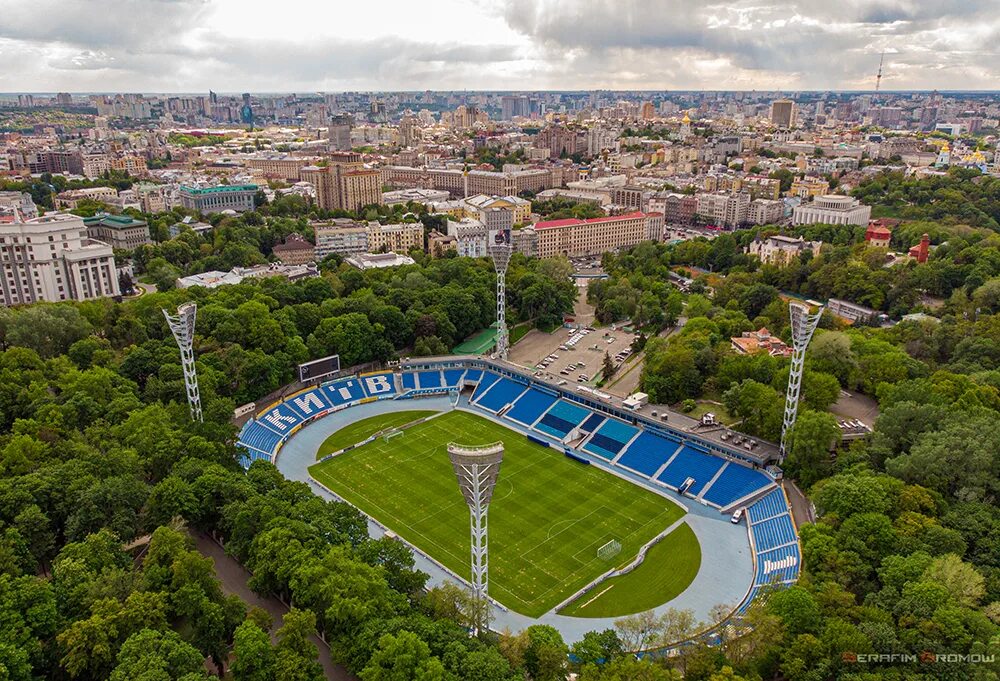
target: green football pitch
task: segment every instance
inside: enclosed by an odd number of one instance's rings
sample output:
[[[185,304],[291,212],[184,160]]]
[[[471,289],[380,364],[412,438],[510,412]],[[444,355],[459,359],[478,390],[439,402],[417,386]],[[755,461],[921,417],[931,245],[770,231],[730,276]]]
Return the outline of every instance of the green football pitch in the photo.
[[[469,515],[449,461],[446,446],[450,442],[473,445],[504,441],[505,453],[489,514],[490,570],[489,594],[508,607],[527,616],[540,616],[608,570],[630,562],[640,547],[684,515],[684,509],[666,498],[617,477],[600,468],[574,462],[557,451],[528,441],[525,436],[480,416],[462,411],[451,411],[405,430],[403,435],[387,442],[381,439],[314,466],[309,470],[315,479],[463,577],[470,573]],[[614,538],[622,543],[622,551],[611,562],[597,557],[598,548]],[[385,415],[387,420],[399,421],[399,413]],[[615,586],[623,593],[632,582]]]

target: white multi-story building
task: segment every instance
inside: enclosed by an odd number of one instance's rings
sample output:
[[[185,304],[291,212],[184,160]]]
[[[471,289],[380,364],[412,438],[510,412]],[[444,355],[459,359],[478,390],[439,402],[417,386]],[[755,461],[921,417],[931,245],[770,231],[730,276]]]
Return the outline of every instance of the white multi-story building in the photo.
[[[456,250],[459,256],[472,257],[485,257],[487,253],[486,249],[488,232],[486,227],[481,221],[470,218],[464,218],[457,221],[448,220],[447,234],[456,238]]]
[[[788,265],[798,259],[803,252],[809,251],[815,256],[819,254],[822,245],[822,241],[807,241],[800,237],[796,238],[780,235],[775,235],[767,237],[754,239],[747,247],[748,254],[757,256],[762,262],[780,266]]]
[[[817,224],[850,225],[867,225],[871,214],[871,207],[860,203],[857,199],[848,196],[832,195],[825,195],[816,198],[812,203],[801,205],[793,209],[792,220],[794,225]]]
[[[111,246],[87,237],[87,229],[82,218],[70,214],[54,213],[21,222],[0,223],[0,264],[3,270],[0,280],[0,302],[7,306],[44,301],[86,300],[120,295],[119,282]]]
[[[751,202],[749,212],[749,221],[755,225],[763,225],[774,224],[781,221],[784,216],[784,202],[780,200],[766,199],[756,199]]]
[[[751,199],[749,193],[741,192],[715,192],[713,193],[704,193],[697,195],[697,214],[707,221],[719,226],[734,228],[748,221]]]
[[[331,254],[346,254],[363,253],[368,251],[368,230],[366,225],[346,218],[341,218],[326,222],[314,224],[315,246],[314,250],[316,259],[320,260]]]
[[[0,191],[0,207],[5,207],[14,209],[22,220],[32,219],[38,216],[38,210],[30,193],[14,191]]]

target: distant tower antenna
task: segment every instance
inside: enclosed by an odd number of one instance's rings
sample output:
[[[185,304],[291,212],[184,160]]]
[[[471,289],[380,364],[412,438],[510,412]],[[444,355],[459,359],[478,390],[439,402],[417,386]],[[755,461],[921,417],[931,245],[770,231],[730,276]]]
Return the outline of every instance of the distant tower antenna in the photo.
[[[884,48],[881,54],[879,66],[876,78],[876,83],[875,92],[876,96],[879,93],[883,67],[884,57],[885,51]]]
[[[191,419],[199,422],[203,420],[193,349],[193,345],[196,314],[196,303],[188,302],[179,307],[176,315],[170,315],[166,309],[162,311],[174,336],[180,350],[183,373]]]

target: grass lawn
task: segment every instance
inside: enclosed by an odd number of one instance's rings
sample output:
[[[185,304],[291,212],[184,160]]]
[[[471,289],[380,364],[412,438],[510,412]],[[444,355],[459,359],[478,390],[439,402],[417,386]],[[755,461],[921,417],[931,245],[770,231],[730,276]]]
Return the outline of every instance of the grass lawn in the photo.
[[[730,415],[722,404],[717,404],[701,400],[697,400],[696,407],[690,412],[683,412],[680,404],[674,405],[674,409],[681,412],[694,419],[699,419],[706,413],[714,413],[716,417],[716,421],[728,426],[737,422],[740,418]]]
[[[617,617],[652,609],[674,598],[686,589],[697,575],[701,561],[700,545],[693,531],[685,522],[650,549],[643,561],[637,568],[627,574],[606,580],[561,610],[560,614],[579,617]]]
[[[510,345],[514,345],[530,331],[534,326],[529,322],[516,325],[512,330],[511,328],[509,341]]]
[[[464,577],[470,573],[469,515],[447,455],[446,444],[453,441],[473,445],[504,441],[505,455],[490,511],[490,594],[504,605],[528,616],[540,616],[613,566],[629,563],[643,544],[684,515],[684,509],[663,497],[594,467],[574,462],[555,450],[528,441],[525,436],[478,415],[454,410],[406,430],[404,435],[386,442],[380,439],[310,468],[313,477]],[[624,548],[612,565],[596,556],[598,547],[617,538]]]
[[[364,440],[373,434],[386,428],[398,427],[435,413],[434,411],[407,411],[384,414],[370,417],[353,423],[331,434],[321,445],[316,456],[317,460],[331,453]]]

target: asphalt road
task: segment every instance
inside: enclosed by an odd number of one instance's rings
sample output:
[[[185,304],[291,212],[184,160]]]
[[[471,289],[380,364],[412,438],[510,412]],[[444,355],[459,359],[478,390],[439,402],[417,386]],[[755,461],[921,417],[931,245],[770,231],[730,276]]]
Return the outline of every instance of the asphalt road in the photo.
[[[202,555],[212,558],[217,576],[225,593],[238,595],[250,607],[260,607],[271,615],[273,622],[271,637],[275,641],[275,632],[281,625],[284,614],[290,609],[275,598],[263,598],[251,590],[247,585],[250,574],[234,559],[226,554],[223,548],[205,534],[192,532],[198,550]],[[332,681],[358,681],[342,666],[331,661],[329,647],[317,635],[311,637],[319,652],[319,660],[324,670],[325,677]]]

